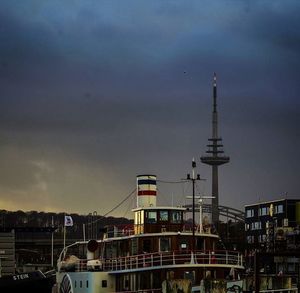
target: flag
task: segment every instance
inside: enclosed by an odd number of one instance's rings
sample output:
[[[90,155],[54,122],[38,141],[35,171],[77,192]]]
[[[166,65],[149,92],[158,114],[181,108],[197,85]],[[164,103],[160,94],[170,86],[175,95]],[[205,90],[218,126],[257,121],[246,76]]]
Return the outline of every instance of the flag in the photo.
[[[69,226],[73,226],[73,220],[71,216],[65,215],[65,219],[64,224],[65,227]]]

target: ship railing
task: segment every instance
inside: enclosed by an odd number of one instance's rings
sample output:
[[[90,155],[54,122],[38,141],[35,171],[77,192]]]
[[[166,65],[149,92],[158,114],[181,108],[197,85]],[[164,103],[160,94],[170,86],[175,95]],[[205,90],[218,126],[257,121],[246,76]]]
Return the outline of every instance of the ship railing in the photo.
[[[273,289],[261,290],[258,292],[263,293],[298,293],[298,289],[297,287],[291,288]]]
[[[144,232],[144,225],[115,225],[110,227],[106,233],[104,234],[104,238],[109,238],[122,237],[129,236],[137,234],[143,234]],[[151,225],[155,228],[149,233],[166,232],[178,232],[178,227],[175,226],[177,225],[162,225],[158,224],[158,225],[153,224]],[[199,225],[194,225],[194,229],[196,233],[207,234],[215,234],[212,229],[211,225],[203,225],[201,230]],[[180,229],[181,232],[186,233],[192,233],[193,230],[191,224],[184,224]]]
[[[118,291],[114,293],[158,293],[162,292],[162,289],[160,288],[156,289],[143,289],[131,291]]]
[[[166,252],[148,253],[137,255],[122,257],[110,258],[105,260],[103,264],[104,270],[112,271],[129,270],[147,268],[163,267],[166,266],[190,264],[192,263],[202,265],[218,265],[239,266],[243,266],[244,261],[242,256],[239,252],[233,251],[197,251],[193,252],[189,251],[174,251],[172,252]]]

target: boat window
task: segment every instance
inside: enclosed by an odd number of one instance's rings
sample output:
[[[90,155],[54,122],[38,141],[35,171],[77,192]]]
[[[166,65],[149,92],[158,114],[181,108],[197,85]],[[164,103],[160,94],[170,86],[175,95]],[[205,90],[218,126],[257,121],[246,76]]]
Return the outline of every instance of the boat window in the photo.
[[[75,289],[77,286],[77,281],[75,279]]]
[[[188,249],[188,244],[186,239],[181,239],[179,243],[180,243],[180,247],[179,245],[180,250],[184,250]]]
[[[197,238],[196,243],[196,249],[199,250],[203,250],[204,248],[204,243],[203,239],[199,238]]]
[[[172,211],[171,214],[171,223],[181,223],[181,219],[182,219],[181,215],[182,215],[180,211]]]
[[[102,288],[106,288],[107,286],[107,280],[102,280]]]
[[[157,215],[156,211],[147,211],[146,214],[146,222],[149,223],[156,223],[157,221]]]
[[[135,213],[135,225],[138,225],[143,224],[144,220],[144,211],[138,211],[136,212]]]
[[[82,288],[82,281],[80,281],[80,288]]]
[[[86,282],[86,288],[90,287],[89,286],[88,279]]]
[[[168,221],[168,211],[162,210],[163,211],[159,211],[159,220],[162,221]]]
[[[162,252],[170,251],[170,238],[164,237],[162,238],[160,238],[159,241],[159,250]]]
[[[143,252],[150,253],[152,250],[152,243],[151,239],[144,239],[143,242]]]
[[[137,238],[133,238],[132,240],[131,238],[131,254],[133,255],[137,254],[138,250],[138,240]]]

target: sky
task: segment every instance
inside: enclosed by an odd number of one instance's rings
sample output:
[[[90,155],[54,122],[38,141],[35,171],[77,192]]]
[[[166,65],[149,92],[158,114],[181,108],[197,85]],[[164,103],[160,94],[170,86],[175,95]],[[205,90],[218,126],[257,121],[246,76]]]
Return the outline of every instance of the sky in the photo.
[[[282,198],[300,198],[300,130],[300,106],[299,99],[300,81],[300,2],[296,0],[217,1],[195,0],[138,0],[134,1],[98,0],[1,0],[0,5],[0,209],[52,211],[86,214],[95,211],[99,214],[105,214],[134,190],[137,174],[156,174],[160,181],[181,181],[190,171],[193,156],[197,163],[197,172],[207,180],[197,183],[197,194],[211,195],[211,168],[199,162],[211,135],[212,85],[213,72],[217,73],[218,89],[219,133],[223,140],[225,153],[230,156],[231,162],[219,168],[219,196],[220,204],[241,209],[247,204]],[[158,204],[182,204],[191,192],[191,185],[187,183],[170,183],[158,182]],[[135,201],[134,196],[111,215],[128,217]]]

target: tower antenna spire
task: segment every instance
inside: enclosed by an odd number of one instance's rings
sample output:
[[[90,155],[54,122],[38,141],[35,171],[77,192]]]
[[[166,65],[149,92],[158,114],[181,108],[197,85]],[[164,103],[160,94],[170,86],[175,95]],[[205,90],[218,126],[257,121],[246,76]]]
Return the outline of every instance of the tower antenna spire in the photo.
[[[219,222],[219,203],[218,180],[218,166],[228,163],[231,159],[229,157],[224,155],[222,140],[222,138],[218,136],[218,123],[217,100],[217,78],[216,73],[214,73],[213,80],[213,101],[212,124],[212,137],[208,139],[209,143],[207,146],[209,148],[206,152],[208,155],[201,157],[201,162],[208,165],[212,166],[212,196],[214,197],[212,200],[212,222],[217,226]]]

